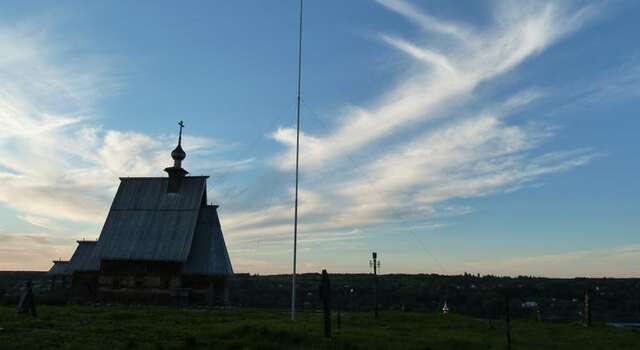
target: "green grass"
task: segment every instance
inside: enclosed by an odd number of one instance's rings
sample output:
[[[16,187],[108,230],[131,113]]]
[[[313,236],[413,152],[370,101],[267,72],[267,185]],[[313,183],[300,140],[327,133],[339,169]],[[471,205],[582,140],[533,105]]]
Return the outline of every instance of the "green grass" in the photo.
[[[376,322],[369,313],[350,313],[342,316],[342,330],[337,330],[334,318],[334,337],[331,341],[323,338],[322,315],[315,313],[300,313],[297,323],[290,322],[288,313],[283,311],[236,309],[223,311],[187,310],[159,307],[138,307],[40,306],[38,319],[16,315],[14,308],[0,307],[0,349],[178,349],[191,348],[214,349],[471,349],[506,349],[504,322],[477,320],[457,315],[385,312]],[[612,328],[599,325],[588,329],[576,324],[558,324],[542,323],[530,320],[517,320],[512,327],[513,349],[640,349],[640,332]]]

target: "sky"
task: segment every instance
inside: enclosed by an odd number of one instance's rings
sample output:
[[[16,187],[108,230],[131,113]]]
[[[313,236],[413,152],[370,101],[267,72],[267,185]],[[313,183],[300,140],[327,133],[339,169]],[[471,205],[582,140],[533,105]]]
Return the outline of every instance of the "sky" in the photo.
[[[298,272],[368,272],[371,251],[378,251],[382,273],[494,274],[502,275],[638,277],[640,263],[639,206],[640,92],[639,1],[469,1],[306,1],[304,5],[302,79]],[[298,26],[298,2],[293,0],[253,1],[98,1],[0,1],[0,270],[47,270],[55,258],[69,259],[79,238],[97,239],[121,176],[162,176],[176,142],[179,120],[184,120],[185,168],[194,175],[208,175],[208,199],[217,205],[234,271],[258,274],[290,273],[292,257]]]

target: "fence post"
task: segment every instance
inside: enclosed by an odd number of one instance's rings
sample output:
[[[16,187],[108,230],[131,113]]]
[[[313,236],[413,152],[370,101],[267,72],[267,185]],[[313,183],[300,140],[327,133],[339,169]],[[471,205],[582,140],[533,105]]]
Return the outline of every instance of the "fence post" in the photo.
[[[324,333],[326,338],[331,338],[331,293],[329,277],[326,269],[323,269],[321,283],[319,293],[321,298],[323,302],[324,316]]]
[[[32,281],[28,280],[25,284],[25,288],[22,294],[18,304],[17,310],[18,314],[31,314],[31,316],[35,317],[37,316],[35,303],[33,295],[32,285]]]
[[[507,346],[507,350],[511,350],[511,335],[510,314],[510,299],[508,295],[505,295],[505,302],[506,322],[506,328]]]
[[[592,322],[592,308],[591,291],[587,288],[584,293],[584,323],[586,327],[590,327]]]
[[[339,302],[337,308],[338,306],[337,315],[337,329],[340,330],[341,330],[341,302]]]

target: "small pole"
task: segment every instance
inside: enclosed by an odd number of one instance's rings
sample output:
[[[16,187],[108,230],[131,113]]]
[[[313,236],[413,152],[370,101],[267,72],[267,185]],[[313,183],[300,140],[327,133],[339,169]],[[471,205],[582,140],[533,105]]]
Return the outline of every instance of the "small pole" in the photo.
[[[32,281],[28,280],[25,284],[25,289],[20,298],[17,309],[18,314],[23,314],[27,315],[30,314],[34,317],[37,317],[36,307],[33,295],[32,286]]]
[[[586,289],[584,295],[584,323],[586,327],[590,327],[592,323],[592,310],[591,291],[588,289]]]
[[[341,314],[343,310],[346,311],[346,303],[347,295],[346,291],[348,291],[348,285],[343,285],[343,287],[340,299],[337,304],[337,328],[339,332],[341,329]]]
[[[341,330],[341,308],[342,310],[341,304],[343,303],[339,302],[337,306],[338,307],[337,314],[337,329],[340,330]]]
[[[377,252],[372,252],[372,259],[370,262],[370,267],[373,267],[374,279],[374,314],[376,319],[377,319],[379,315],[378,309],[377,294],[378,280],[377,271],[379,266],[380,268],[380,261],[377,260]]]
[[[511,335],[510,314],[510,299],[508,295],[505,295],[505,299],[506,323],[506,328],[507,346],[507,350],[511,350]]]
[[[326,338],[331,338],[331,291],[329,277],[326,269],[323,269],[321,283],[319,289],[319,294],[323,302],[324,320],[324,333]]]
[[[355,290],[352,286],[349,290],[349,306],[348,310],[351,312],[353,312],[357,309],[354,303],[354,299],[353,301]]]

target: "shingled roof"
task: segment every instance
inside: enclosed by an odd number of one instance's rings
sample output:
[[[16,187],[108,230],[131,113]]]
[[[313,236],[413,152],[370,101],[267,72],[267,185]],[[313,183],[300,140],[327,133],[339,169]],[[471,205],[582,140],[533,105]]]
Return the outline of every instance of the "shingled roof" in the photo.
[[[72,273],[76,271],[99,271],[99,261],[95,254],[96,241],[79,240],[77,241],[78,245],[67,266],[68,272]]]
[[[117,192],[96,246],[96,254],[101,259],[180,262],[186,262],[190,253],[201,207],[206,203],[206,176],[183,177],[179,192],[173,193],[167,192],[168,178],[122,178]]]
[[[67,261],[59,260],[55,260],[54,262],[53,260],[53,265],[47,273],[47,275],[52,277],[59,276],[69,275],[70,274],[67,268],[69,262]]]
[[[189,257],[186,263],[184,272],[188,274],[211,275],[232,275],[233,271],[226,247],[217,212],[217,206],[208,206],[201,208],[191,250]]]

